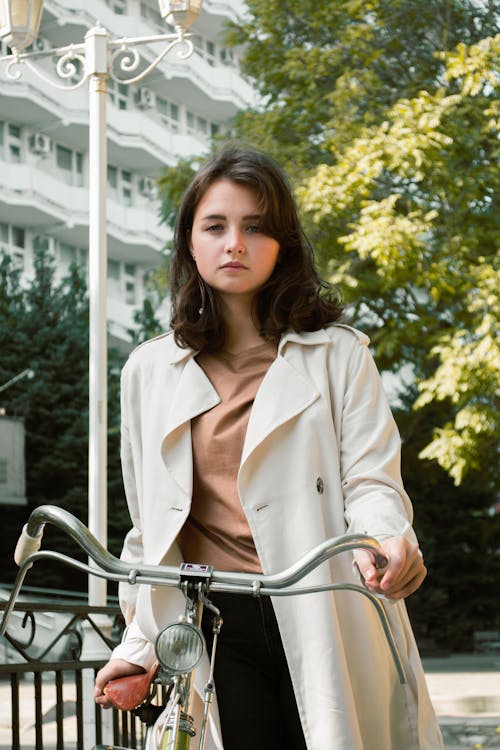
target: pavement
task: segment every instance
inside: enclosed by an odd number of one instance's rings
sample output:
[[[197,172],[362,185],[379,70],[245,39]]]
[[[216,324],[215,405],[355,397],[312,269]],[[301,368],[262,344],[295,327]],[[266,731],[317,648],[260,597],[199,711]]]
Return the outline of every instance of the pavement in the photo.
[[[468,654],[437,658],[424,658],[423,663],[430,694],[442,729],[446,750],[483,750],[500,749],[500,652],[487,654]],[[24,748],[34,748],[33,686],[21,683],[21,741]],[[65,686],[64,698],[65,750],[75,749],[74,739],[76,735],[75,698],[74,684]],[[0,750],[11,748],[10,706],[10,685],[2,681],[0,685]],[[54,695],[51,699],[44,688],[45,697],[43,706],[44,724],[44,737],[51,747],[51,742],[55,742]]]
[[[454,655],[440,658],[424,658],[423,663],[430,694],[442,731],[446,750],[484,750],[496,748],[500,749],[500,653]]]

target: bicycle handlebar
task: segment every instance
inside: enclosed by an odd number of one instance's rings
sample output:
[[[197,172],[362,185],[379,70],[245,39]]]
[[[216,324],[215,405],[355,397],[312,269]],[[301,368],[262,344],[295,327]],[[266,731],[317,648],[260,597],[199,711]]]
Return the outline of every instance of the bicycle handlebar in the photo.
[[[103,570],[126,578],[131,583],[136,583],[140,579],[153,577],[156,583],[163,581],[167,586],[179,581],[179,568],[175,566],[144,565],[131,569],[130,565],[115,557],[104,548],[82,522],[69,512],[56,506],[42,505],[33,511],[19,538],[15,553],[15,560],[19,567],[35,552],[40,549],[45,523],[52,523],[76,541],[80,548]],[[289,567],[279,573],[268,575],[214,570],[211,577],[213,583],[231,586],[252,587],[257,578],[261,587],[279,590],[291,586],[317,567],[323,562],[342,552],[355,549],[366,549],[374,555],[376,568],[384,568],[387,564],[387,559],[381,551],[379,543],[367,535],[353,534],[329,539],[302,557]]]
[[[49,557],[65,563],[96,576],[116,581],[125,581],[132,585],[140,583],[154,585],[179,586],[181,581],[180,568],[175,566],[143,565],[133,568],[107,551],[83,523],[68,511],[53,505],[41,505],[33,511],[22,531],[17,544],[14,557],[20,569],[0,626],[0,636],[5,633],[7,623],[26,573],[37,559]],[[298,589],[290,588],[324,562],[339,554],[350,550],[363,549],[373,553],[377,569],[385,567],[388,561],[382,552],[379,544],[374,538],[360,534],[351,534],[330,539],[319,545],[283,571],[271,575],[214,570],[210,577],[209,590],[260,595],[281,595],[316,592],[341,589],[354,590],[369,598],[376,608],[392,653],[400,681],[405,682],[404,672],[387,619],[386,613],[377,597],[364,587],[354,583],[327,584]],[[51,523],[72,538],[98,568],[92,567],[65,555],[53,551],[39,552],[46,523]]]

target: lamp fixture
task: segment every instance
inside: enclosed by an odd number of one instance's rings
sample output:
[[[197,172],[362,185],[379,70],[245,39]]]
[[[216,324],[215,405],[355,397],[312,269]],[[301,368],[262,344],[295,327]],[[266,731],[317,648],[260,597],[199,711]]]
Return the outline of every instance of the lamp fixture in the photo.
[[[18,52],[22,51],[34,41],[38,33],[43,9],[43,0],[0,0],[0,39],[4,41],[13,51]]]
[[[201,12],[202,0],[158,0],[161,15],[164,20],[176,28],[180,27],[184,32],[194,22]]]

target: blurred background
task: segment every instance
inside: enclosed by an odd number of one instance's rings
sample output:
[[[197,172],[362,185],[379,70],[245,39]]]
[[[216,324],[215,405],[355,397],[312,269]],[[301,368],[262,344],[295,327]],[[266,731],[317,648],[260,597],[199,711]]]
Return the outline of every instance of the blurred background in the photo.
[[[118,553],[129,522],[119,468],[119,371],[133,345],[169,327],[168,266],[172,228],[181,193],[200,161],[223,141],[237,139],[265,149],[287,169],[321,273],[338,288],[346,307],[346,321],[368,332],[403,439],[403,477],[414,504],[416,528],[429,570],[427,582],[408,604],[421,651],[433,655],[500,647],[500,499],[498,493],[499,300],[498,123],[499,4],[485,0],[264,1],[234,2],[204,0],[202,12],[191,28],[195,51],[187,62],[170,56],[143,83],[126,87],[110,79],[108,97],[107,235],[108,359],[108,534],[110,551]],[[15,541],[32,508],[43,503],[57,504],[87,521],[88,399],[88,110],[85,90],[64,94],[27,75],[15,83],[0,75],[0,504],[4,507],[0,584],[11,584],[16,572],[12,558]],[[34,51],[79,41],[98,20],[115,37],[165,33],[155,0],[47,0]],[[86,576],[44,566],[29,573],[29,585],[85,591]],[[45,534],[64,552],[69,547],[49,528]]]

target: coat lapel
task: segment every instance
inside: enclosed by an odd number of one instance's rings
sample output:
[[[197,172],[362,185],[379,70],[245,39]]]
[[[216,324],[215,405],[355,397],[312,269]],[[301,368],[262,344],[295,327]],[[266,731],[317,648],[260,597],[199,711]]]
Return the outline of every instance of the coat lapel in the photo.
[[[253,451],[265,440],[268,435],[311,405],[319,396],[319,392],[314,384],[308,377],[293,366],[285,357],[278,354],[277,358],[268,371],[262,382],[254,402],[247,430],[242,456],[241,467],[245,464]]]
[[[167,423],[162,442],[161,452],[166,468],[190,501],[192,489],[192,457],[190,420],[208,410],[220,402],[220,398],[210,381],[191,355],[185,363],[180,362],[178,366],[182,368],[179,380],[171,402],[171,407],[167,417]]]
[[[252,410],[245,438],[240,468],[244,465],[255,450],[272,432],[310,406],[319,396],[319,391],[306,373],[287,351],[288,344],[298,343],[301,350],[303,346],[323,344],[329,340],[324,331],[296,334],[292,332],[286,333],[280,342],[277,357],[264,378],[258,391]],[[221,400],[210,381],[194,359],[195,351],[176,349],[169,363],[182,368],[172,401],[162,442],[162,455],[166,468],[190,501],[192,490],[192,454],[190,420],[218,404]]]

